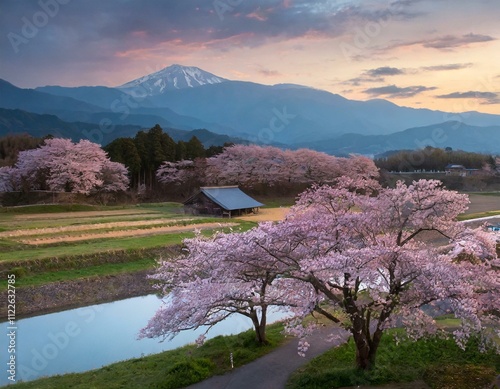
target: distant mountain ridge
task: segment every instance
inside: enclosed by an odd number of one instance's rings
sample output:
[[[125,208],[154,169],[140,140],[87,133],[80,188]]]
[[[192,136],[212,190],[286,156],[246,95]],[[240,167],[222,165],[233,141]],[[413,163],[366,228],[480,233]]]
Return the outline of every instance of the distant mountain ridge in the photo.
[[[37,91],[78,100],[99,106],[99,113],[83,111],[67,110],[63,112],[54,108],[47,108],[44,112],[56,114],[62,119],[68,121],[81,121],[98,123],[104,118],[109,119],[114,123],[123,124],[127,123],[149,127],[159,124],[163,127],[172,127],[184,130],[189,130],[201,128],[211,128],[214,132],[225,133],[230,133],[235,130],[226,128],[216,123],[207,122],[194,117],[178,114],[167,107],[159,107],[147,97],[135,98],[115,88],[103,87],[73,87],[45,86],[34,89]],[[0,83],[0,94],[2,89]]]
[[[306,144],[305,146],[331,154],[340,155],[347,155],[353,153],[368,155],[375,155],[394,150],[411,150],[422,149],[428,146],[443,148],[450,147],[455,150],[459,149],[474,152],[490,154],[500,154],[500,126],[490,126],[486,127],[472,126],[456,121],[449,121],[443,123],[422,127],[410,128],[406,130],[388,135],[373,135],[345,134],[337,138],[326,140],[321,142]]]
[[[88,139],[95,142],[101,143],[103,146],[120,137],[134,137],[139,130],[151,128],[127,124],[114,126],[113,131],[109,132],[101,131],[96,123],[76,122],[65,122],[54,115],[33,113],[17,109],[13,110],[0,108],[0,136],[15,134],[28,134],[39,138],[50,134],[56,137],[68,138],[77,141],[81,139]],[[175,141],[189,141],[194,135],[207,147],[212,145],[219,146],[225,143],[247,143],[246,141],[225,135],[216,134],[205,129],[199,129],[187,131],[168,127],[163,127],[164,132],[168,133]],[[100,142],[96,135],[97,134],[101,137]],[[95,136],[87,136],[91,134]]]
[[[190,130],[203,128],[215,133],[260,144],[268,144],[292,148],[307,147],[332,153],[359,153],[372,155],[394,148],[414,148],[424,147],[422,141],[432,135],[425,128],[444,126],[453,144],[443,145],[465,150],[500,153],[500,144],[492,140],[497,139],[497,128],[500,124],[500,115],[472,112],[456,113],[403,107],[381,99],[362,101],[351,100],[330,92],[294,84],[265,85],[249,82],[228,80],[194,67],[173,65],[159,71],[129,82],[118,88],[81,86],[69,88],[57,86],[46,86],[34,90],[18,88],[4,81],[0,81],[0,108],[19,109],[40,114],[57,115],[62,121],[93,123],[102,126],[132,125],[150,129],[157,123],[163,127]],[[446,122],[460,122],[461,129],[451,132]],[[118,136],[113,130],[106,137]],[[140,91],[140,96],[133,96],[133,91]]]
[[[36,113],[50,113],[46,111],[61,111],[66,109],[75,111],[94,112],[98,112],[103,109],[95,105],[81,101],[71,97],[63,97],[50,94],[31,89],[25,89],[19,88],[8,82],[0,79],[0,107],[10,109],[20,109]]]

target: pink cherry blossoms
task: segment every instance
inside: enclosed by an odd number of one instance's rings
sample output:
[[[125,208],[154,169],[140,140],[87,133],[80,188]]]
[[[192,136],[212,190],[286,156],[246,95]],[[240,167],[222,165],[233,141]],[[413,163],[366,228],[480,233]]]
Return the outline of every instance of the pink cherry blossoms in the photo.
[[[266,343],[265,329],[268,307],[288,306],[290,302],[289,293],[296,281],[285,279],[277,279],[278,273],[272,269],[260,267],[260,252],[255,245],[259,231],[254,230],[241,234],[217,234],[214,238],[208,239],[201,236],[184,241],[187,255],[168,261],[163,261],[153,278],[167,297],[166,302],[140,333],[140,337],[160,337],[173,338],[179,331],[206,326],[210,327],[232,314],[238,314],[250,318],[255,329],[256,339],[259,343]]]
[[[471,230],[455,218],[467,208],[467,196],[443,189],[438,180],[419,180],[408,186],[399,182],[395,188],[378,188],[375,192],[359,190],[360,179],[352,177],[346,186],[316,186],[303,193],[285,220],[277,223],[263,223],[248,232],[218,235],[212,239],[197,238],[186,242],[189,253],[186,257],[163,263],[155,277],[164,287],[163,292],[168,295],[168,302],[151,320],[141,335],[150,337],[175,334],[180,330],[210,324],[234,312],[251,316],[257,308],[263,312],[271,305],[284,306],[295,316],[289,322],[289,330],[295,334],[303,334],[302,319],[314,311],[343,326],[352,334],[357,350],[356,361],[358,368],[367,369],[374,365],[379,344],[385,330],[396,325],[405,325],[409,336],[415,339],[438,331],[431,311],[438,309],[449,311],[462,320],[462,327],[453,335],[462,346],[471,334],[480,334],[485,345],[492,330],[500,328],[500,270],[493,265],[496,258],[495,242],[480,230]],[[302,340],[299,351],[303,355],[308,345]],[[256,321],[256,333],[262,332],[262,322]]]
[[[225,148],[221,154],[206,159],[204,164],[198,161],[164,162],[157,171],[156,175],[159,181],[166,184],[176,184],[186,182],[197,177],[202,184],[217,185],[239,185],[250,187],[260,184],[272,186],[281,183],[334,183],[342,176],[354,178],[360,181],[364,181],[364,186],[377,185],[378,170],[371,159],[359,156],[353,156],[349,158],[339,158],[315,151],[306,149],[293,150],[284,150],[274,147],[264,147],[253,145],[235,145]]]
[[[21,190],[40,190],[63,191],[87,194],[96,191],[112,192],[126,190],[129,182],[127,170],[123,164],[111,162],[100,146],[87,140],[82,140],[75,144],[71,140],[58,138],[44,140],[46,142],[39,148],[20,152],[15,166],[11,168],[3,168],[0,174],[0,188],[6,191]]]

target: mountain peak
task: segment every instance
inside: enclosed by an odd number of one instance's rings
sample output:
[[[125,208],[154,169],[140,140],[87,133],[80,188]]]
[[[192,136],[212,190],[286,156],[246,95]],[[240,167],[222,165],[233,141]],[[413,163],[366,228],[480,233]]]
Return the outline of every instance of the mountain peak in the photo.
[[[173,64],[161,70],[126,83],[118,87],[124,92],[134,95],[139,95],[143,96],[146,94],[150,96],[158,95],[163,93],[167,90],[178,89],[191,88],[209,84],[223,83],[227,80],[205,71],[197,67],[191,66],[185,66],[177,64]]]

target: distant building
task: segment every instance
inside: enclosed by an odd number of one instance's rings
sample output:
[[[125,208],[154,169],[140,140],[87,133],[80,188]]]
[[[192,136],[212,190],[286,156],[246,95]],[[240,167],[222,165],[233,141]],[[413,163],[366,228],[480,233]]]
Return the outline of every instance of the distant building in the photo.
[[[184,209],[186,213],[197,215],[212,215],[226,217],[239,216],[250,213],[257,213],[260,207],[264,205],[246,194],[236,186],[221,186],[217,187],[201,187],[197,193],[184,202]]]
[[[454,175],[463,177],[470,176],[476,174],[481,171],[479,170],[481,169],[468,169],[464,166],[459,164],[448,164],[445,168],[445,174],[448,175]]]
[[[500,232],[500,223],[499,223],[495,225],[489,225],[485,227],[490,231],[496,232]]]

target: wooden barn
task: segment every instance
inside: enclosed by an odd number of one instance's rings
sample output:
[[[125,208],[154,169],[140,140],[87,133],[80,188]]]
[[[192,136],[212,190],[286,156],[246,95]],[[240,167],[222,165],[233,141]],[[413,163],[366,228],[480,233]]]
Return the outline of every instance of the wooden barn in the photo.
[[[240,190],[238,186],[220,186],[216,187],[201,187],[197,193],[184,202],[184,209],[186,213],[197,215],[213,215],[225,217],[239,216],[253,212],[256,213],[263,204],[257,201]]]

